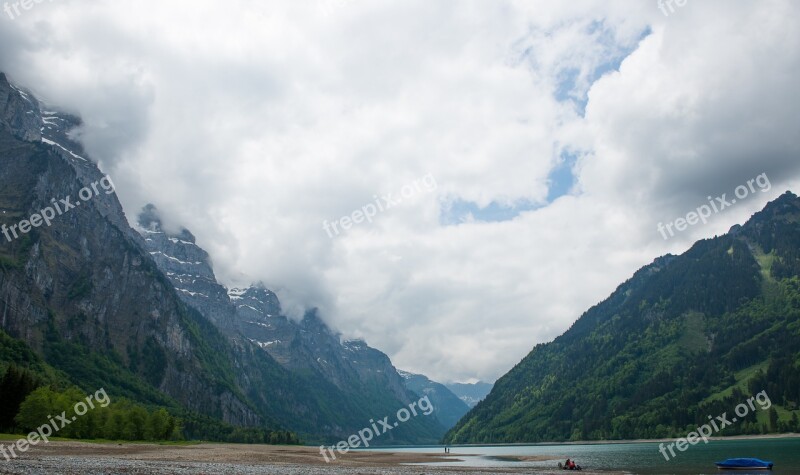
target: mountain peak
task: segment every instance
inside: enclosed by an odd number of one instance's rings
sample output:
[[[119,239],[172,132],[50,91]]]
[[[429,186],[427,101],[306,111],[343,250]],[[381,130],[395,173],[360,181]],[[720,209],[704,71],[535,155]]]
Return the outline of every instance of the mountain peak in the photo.
[[[414,377],[414,376],[418,376],[416,374],[405,371],[398,369],[397,371],[398,373],[403,379],[408,380]]]
[[[196,238],[188,229],[181,227],[175,232],[171,232],[165,229],[159,208],[152,204],[147,204],[140,212],[137,219],[137,224],[146,232],[150,234],[157,234],[162,233],[166,235],[170,241],[174,243],[181,241],[191,245],[196,245]]]
[[[139,225],[144,229],[155,232],[160,232],[162,229],[162,224],[160,214],[156,206],[152,204],[147,204],[139,214],[137,221]]]
[[[764,208],[753,215],[747,222],[742,225],[735,225],[730,229],[728,234],[734,237],[744,232],[753,232],[758,233],[762,228],[775,226],[779,223],[793,222],[800,220],[800,198],[791,191],[787,191],[774,200],[769,202]]]
[[[762,210],[756,213],[745,223],[743,227],[747,227],[769,219],[781,219],[790,216],[796,216],[800,214],[800,198],[790,191],[787,191],[774,200],[769,202]]]

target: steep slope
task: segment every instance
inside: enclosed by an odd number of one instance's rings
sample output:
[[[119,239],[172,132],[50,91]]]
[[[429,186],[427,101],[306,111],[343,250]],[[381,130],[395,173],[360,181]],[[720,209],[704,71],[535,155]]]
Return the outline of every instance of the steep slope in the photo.
[[[209,260],[208,254],[195,243],[195,238],[187,229],[174,236],[169,235],[162,230],[158,213],[154,206],[149,205],[140,214],[138,219],[139,229],[143,236],[146,248],[159,269],[165,274],[178,292],[179,297],[185,302],[197,309],[217,326],[228,333],[234,328],[235,307],[228,301],[226,288],[218,284]]]
[[[64,372],[73,383],[93,391],[103,386],[111,394],[208,416],[234,425],[266,427],[273,424],[269,416],[253,407],[234,382],[229,348],[223,336],[196,311],[181,303],[174,289],[141,247],[139,235],[129,228],[111,183],[68,137],[68,130],[78,122],[73,118],[43,109],[33,96],[14,87],[0,73],[0,223],[4,232],[0,240],[0,304],[2,308],[2,331],[23,342],[54,367]],[[43,220],[41,216],[53,213],[52,219]]]
[[[458,421],[462,417],[469,411],[470,407],[444,385],[434,381],[423,375],[400,371],[400,375],[405,379],[405,387],[421,397],[427,396],[431,402],[434,409],[433,414],[447,430],[453,427]]]
[[[321,320],[315,311],[309,311],[299,323],[283,315],[279,299],[274,293],[259,283],[243,289],[227,289],[217,282],[208,254],[197,245],[191,232],[183,228],[174,234],[165,231],[156,208],[150,204],[139,214],[138,225],[149,253],[175,287],[181,299],[204,315],[227,335],[235,349],[238,382],[258,407],[266,407],[278,421],[312,441],[337,442],[369,424],[369,420],[391,414],[415,400],[415,395],[406,389],[400,376],[386,355],[361,341],[344,341]],[[436,442],[446,430],[434,417],[410,420],[376,442],[384,444]],[[266,376],[256,377],[265,366]]]
[[[492,384],[479,381],[475,383],[448,383],[445,386],[463,401],[471,408],[474,407],[488,395],[493,387],[493,384]]]
[[[776,409],[753,414],[726,429],[724,434],[773,432],[799,429],[797,408],[800,401],[800,225],[800,199],[789,192],[765,207],[743,226],[735,226],[728,234],[699,242],[681,256],[663,256],[640,270],[603,302],[587,311],[567,332],[550,343],[537,345],[532,352],[497,382],[492,392],[446,435],[447,442],[532,442],[550,440],[609,439],[677,436],[707,421],[706,415],[732,411],[736,405],[765,389]]]

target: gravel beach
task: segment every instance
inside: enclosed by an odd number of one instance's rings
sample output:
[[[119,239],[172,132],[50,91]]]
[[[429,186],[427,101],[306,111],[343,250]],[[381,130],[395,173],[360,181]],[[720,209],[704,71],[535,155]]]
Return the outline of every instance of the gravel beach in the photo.
[[[391,474],[444,475],[467,473],[475,475],[508,473],[545,474],[564,473],[557,470],[535,472],[529,469],[487,469],[437,468],[402,465],[410,463],[431,462],[457,459],[443,455],[378,452],[356,452],[343,455],[335,462],[325,463],[316,448],[310,447],[225,444],[200,444],[184,446],[166,446],[150,444],[100,444],[56,441],[34,447],[17,459],[10,461],[0,460],[0,474],[54,474],[77,475],[144,474],[201,474],[206,475],[231,474],[312,475],[363,474],[387,475]]]

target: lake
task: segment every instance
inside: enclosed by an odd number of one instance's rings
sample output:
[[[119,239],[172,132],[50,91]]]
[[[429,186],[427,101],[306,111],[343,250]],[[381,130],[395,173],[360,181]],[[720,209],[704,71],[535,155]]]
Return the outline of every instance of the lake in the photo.
[[[706,445],[701,442],[683,452],[675,451],[676,456],[667,461],[659,451],[659,442],[632,443],[525,445],[486,446],[451,446],[451,454],[457,455],[464,461],[427,464],[433,466],[499,468],[503,467],[551,469],[569,457],[586,469],[605,471],[621,471],[634,474],[653,475],[724,474],[771,473],[777,475],[800,474],[800,438],[781,438],[777,439],[729,440],[712,440]],[[755,457],[774,462],[776,466],[772,472],[722,471],[716,469],[714,462],[736,457]],[[444,453],[444,448],[439,446],[368,449],[379,451],[427,453]],[[515,456],[555,456],[558,460],[529,462],[512,461],[503,458]]]

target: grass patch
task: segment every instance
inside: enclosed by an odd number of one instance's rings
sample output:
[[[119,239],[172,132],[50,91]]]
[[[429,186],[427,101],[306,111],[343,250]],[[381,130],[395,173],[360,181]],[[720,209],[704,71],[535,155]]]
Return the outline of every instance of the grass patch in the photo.
[[[774,279],[771,274],[771,268],[776,258],[774,251],[768,254],[766,254],[761,250],[759,246],[755,245],[753,247],[753,255],[760,267],[762,276],[766,282],[774,282]]]
[[[745,394],[749,393],[747,385],[750,379],[759,371],[766,372],[769,363],[765,361],[746,368],[734,374],[736,383],[732,385],[724,390],[711,395],[702,401],[701,404],[705,404],[714,401],[726,398],[732,395],[734,388],[738,388]]]
[[[143,440],[137,441],[98,439],[79,439],[60,437],[49,437],[49,441],[64,442],[76,442],[85,443],[114,445],[118,444],[135,445],[144,445],[179,446],[188,446],[199,445],[205,443],[222,443],[222,442],[186,441],[147,441]],[[0,433],[0,440],[5,441],[15,441],[21,439],[27,438],[27,434],[12,434]]]
[[[59,441],[66,441],[86,443],[113,445],[119,444],[132,445],[150,445],[173,446],[186,446],[199,445],[204,442],[198,441],[153,441],[141,440],[135,441],[119,440],[97,439],[74,439],[68,438],[54,437],[50,440]]]
[[[680,340],[680,345],[689,352],[707,352],[708,348],[708,341],[705,332],[705,324],[703,314],[698,312],[687,312],[684,316],[684,320],[685,324],[683,333]]]

